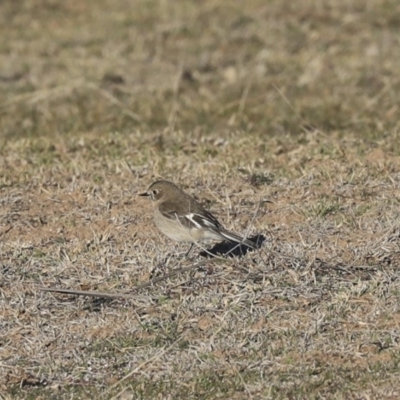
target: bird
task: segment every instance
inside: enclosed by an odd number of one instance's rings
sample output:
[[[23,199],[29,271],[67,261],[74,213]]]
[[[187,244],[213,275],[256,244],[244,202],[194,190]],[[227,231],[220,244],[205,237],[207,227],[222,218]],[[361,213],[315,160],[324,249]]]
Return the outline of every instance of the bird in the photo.
[[[138,195],[143,196],[147,196],[152,200],[154,212],[154,221],[159,230],[166,236],[174,241],[191,243],[191,247],[186,254],[187,257],[192,249],[194,244],[205,241],[214,240],[226,240],[246,245],[248,247],[254,249],[258,248],[257,244],[251,240],[242,237],[225,229],[217,219],[208,211],[193,197],[179,188],[178,186],[171,182],[164,180],[159,180],[151,184],[145,192]]]

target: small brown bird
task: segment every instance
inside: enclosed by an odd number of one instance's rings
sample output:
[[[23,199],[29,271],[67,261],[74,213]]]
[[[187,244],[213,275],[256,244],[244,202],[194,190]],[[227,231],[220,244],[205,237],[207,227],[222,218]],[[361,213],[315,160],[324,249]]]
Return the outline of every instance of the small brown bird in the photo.
[[[194,244],[199,242],[211,240],[227,240],[245,245],[256,250],[257,246],[253,241],[244,238],[223,228],[219,221],[198,202],[191,196],[183,191],[174,184],[167,181],[157,181],[150,185],[147,191],[139,196],[148,196],[152,199],[154,208],[154,219],[155,223],[161,232],[171,239],[176,241],[193,243],[187,254],[189,254]]]

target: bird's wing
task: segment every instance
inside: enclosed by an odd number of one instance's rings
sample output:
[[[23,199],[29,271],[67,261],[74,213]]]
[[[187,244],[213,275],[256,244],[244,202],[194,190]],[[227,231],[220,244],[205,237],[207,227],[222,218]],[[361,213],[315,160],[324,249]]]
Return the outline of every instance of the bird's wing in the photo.
[[[217,219],[209,212],[204,209],[200,204],[190,199],[189,207],[185,207],[185,210],[190,210],[190,212],[182,213],[182,209],[172,202],[165,202],[159,205],[159,211],[167,218],[177,220],[184,226],[190,229],[195,228],[202,229],[200,228],[218,229],[222,226]]]
[[[201,228],[218,229],[222,226],[221,225],[217,219],[210,213],[204,210],[203,211],[200,215],[200,213],[191,213],[186,215],[186,218],[190,220],[196,227]]]

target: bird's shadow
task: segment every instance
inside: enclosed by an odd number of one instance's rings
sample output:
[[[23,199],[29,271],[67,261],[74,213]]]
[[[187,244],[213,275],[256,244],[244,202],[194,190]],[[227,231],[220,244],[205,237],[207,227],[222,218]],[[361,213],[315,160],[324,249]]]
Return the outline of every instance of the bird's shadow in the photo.
[[[248,239],[256,243],[257,248],[253,249],[245,244],[241,244],[234,242],[224,241],[216,244],[210,249],[204,250],[200,252],[200,256],[204,257],[209,258],[219,255],[230,257],[241,257],[245,255],[249,252],[256,250],[261,247],[266,240],[265,236],[260,234],[249,238]]]

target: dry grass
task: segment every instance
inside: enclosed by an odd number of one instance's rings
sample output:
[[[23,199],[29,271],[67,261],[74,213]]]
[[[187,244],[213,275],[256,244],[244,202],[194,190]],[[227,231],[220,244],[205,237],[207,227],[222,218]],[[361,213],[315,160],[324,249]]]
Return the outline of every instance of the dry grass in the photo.
[[[3,1],[0,5],[0,398],[87,398],[144,399],[193,398],[394,399],[399,397],[400,287],[400,180],[399,143],[400,99],[399,6],[396,0],[300,2],[230,1],[98,1],[95,6],[77,0]],[[159,234],[152,223],[150,204],[135,195],[158,177],[174,180],[191,193],[195,193],[229,229],[252,236],[261,233],[268,239],[261,251],[225,259],[204,259],[199,250],[191,261],[180,256],[188,247],[171,242]],[[40,292],[39,286],[131,293],[132,298],[108,300]]]

